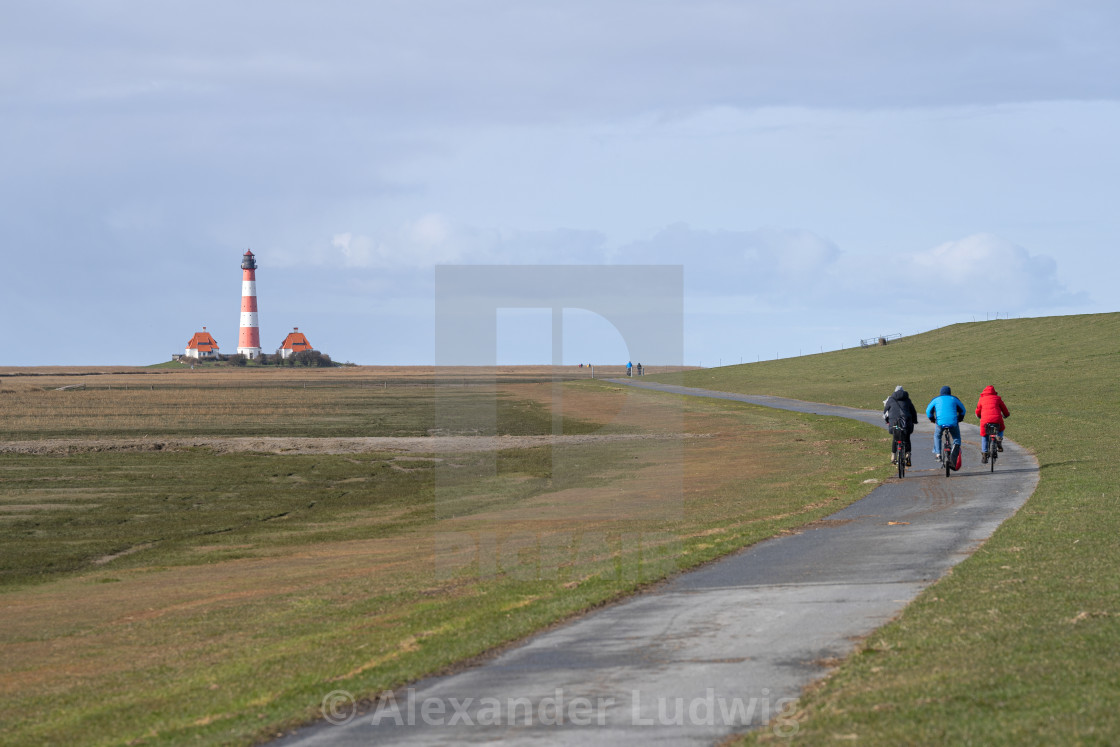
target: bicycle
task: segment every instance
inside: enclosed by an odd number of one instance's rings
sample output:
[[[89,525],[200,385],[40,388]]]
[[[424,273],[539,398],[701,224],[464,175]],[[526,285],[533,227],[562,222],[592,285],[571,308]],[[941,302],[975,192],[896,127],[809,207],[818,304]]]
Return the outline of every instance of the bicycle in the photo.
[[[987,423],[985,427],[985,434],[988,439],[988,446],[987,453],[990,466],[990,471],[994,472],[995,463],[999,452],[998,444],[999,434],[999,426],[995,423]]]
[[[892,452],[894,454],[898,469],[898,477],[901,478],[905,477],[906,459],[905,423],[899,423],[892,426],[893,437]]]
[[[944,468],[946,477],[950,477],[952,466],[952,453],[954,444],[952,434],[948,427],[943,427],[941,433],[941,458]]]

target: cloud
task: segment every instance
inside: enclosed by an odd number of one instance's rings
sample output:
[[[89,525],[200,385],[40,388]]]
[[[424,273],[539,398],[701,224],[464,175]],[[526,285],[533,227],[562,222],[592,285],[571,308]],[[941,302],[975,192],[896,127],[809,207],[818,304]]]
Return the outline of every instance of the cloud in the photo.
[[[763,228],[751,231],[710,230],[696,229],[684,224],[676,224],[663,229],[650,239],[628,244],[612,254],[612,260],[627,263],[680,264],[685,266],[686,284],[690,292],[706,295],[725,294],[771,298],[783,298],[803,293],[827,282],[842,254],[832,242],[809,231],[797,229]]]
[[[438,264],[459,263],[468,249],[468,243],[461,234],[457,234],[446,218],[437,214],[427,214],[380,235],[371,235],[342,230],[308,247],[297,248],[281,247],[270,252],[272,261],[282,267],[339,267],[363,270],[412,270],[429,268]]]
[[[316,267],[333,266],[364,270],[389,271],[428,271],[437,265],[454,264],[603,264],[606,258],[605,237],[601,232],[563,228],[544,231],[504,231],[458,224],[440,214],[432,213],[401,224],[395,229],[379,233],[338,232],[310,247],[297,249],[283,248],[272,250],[272,260],[280,267]]]
[[[1046,255],[1032,255],[1026,249],[996,235],[980,233],[939,245],[913,256],[910,262],[913,292],[929,302],[948,295],[962,308],[1008,311],[1039,310],[1087,302],[1085,293],[1073,294],[1058,280],[1056,260]]]
[[[372,270],[425,270],[441,264],[563,264],[627,264],[684,265],[689,289],[701,295],[730,295],[779,298],[830,282],[842,253],[832,242],[806,230],[767,228],[750,231],[704,230],[681,224],[669,225],[650,238],[611,249],[601,231],[562,229],[543,231],[502,231],[456,224],[438,214],[429,214],[378,237],[345,231],[333,235],[329,242],[304,253],[283,253],[284,265],[330,265]]]
[[[270,117],[334,105],[346,116],[376,101],[381,122],[552,121],[694,109],[717,105],[751,108],[795,105],[839,107],[934,106],[1067,99],[1095,100],[1120,98],[1120,83],[1099,71],[1118,67],[1120,51],[1111,38],[1120,14],[1115,2],[1078,0],[946,0],[936,5],[885,0],[801,0],[776,4],[707,0],[695,3],[578,0],[546,5],[507,0],[484,3],[353,3],[336,0],[310,6],[249,0],[235,4],[203,1],[151,10],[136,2],[119,7],[79,3],[24,3],[7,14],[0,36],[0,69],[18,70],[0,83],[26,100],[62,102],[153,100],[194,112],[207,108],[219,114],[237,106],[264,112]]]
[[[352,268],[391,269],[423,268],[441,264],[458,262],[463,248],[462,242],[456,240],[448,223],[441,215],[429,214],[402,226],[396,232],[384,237],[374,237],[345,232],[332,235],[328,251],[312,252],[311,257],[320,264],[334,264]]]
[[[624,263],[683,264],[690,308],[730,314],[745,314],[807,308],[833,314],[839,309],[895,312],[900,298],[908,307],[921,305],[923,314],[948,296],[952,301],[951,314],[991,311],[1039,312],[1086,303],[1089,299],[1082,293],[1072,293],[1058,278],[1058,263],[1048,255],[1035,254],[997,235],[982,233],[947,242],[922,251],[901,256],[846,252],[829,239],[803,229],[765,228],[751,231],[708,231],[679,224],[667,227],[648,240],[631,243],[612,253],[611,260]]]
[[[442,264],[630,264],[683,265],[687,292],[694,303],[738,311],[791,308],[819,309],[895,307],[898,297],[930,306],[948,295],[955,300],[957,309],[1017,312],[1048,309],[1087,302],[1085,295],[1071,293],[1058,278],[1058,263],[1050,256],[1035,254],[997,235],[982,232],[904,256],[844,252],[831,240],[804,229],[769,227],[743,231],[697,229],[684,224],[669,225],[649,238],[611,249],[600,232],[568,229],[507,232],[455,224],[442,215],[428,214],[379,236],[341,231],[310,251],[297,254],[281,252],[275,261],[284,266],[331,266],[390,273],[425,271]]]

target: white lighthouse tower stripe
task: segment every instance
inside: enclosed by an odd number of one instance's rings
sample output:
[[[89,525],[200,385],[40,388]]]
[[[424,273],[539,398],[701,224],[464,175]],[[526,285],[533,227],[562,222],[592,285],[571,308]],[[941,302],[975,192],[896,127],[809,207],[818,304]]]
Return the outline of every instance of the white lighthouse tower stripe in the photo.
[[[239,342],[237,352],[246,356],[251,359],[259,357],[261,353],[259,338],[259,332],[255,278],[256,262],[255,258],[251,251],[246,251],[242,261],[243,276],[242,283],[242,298],[240,319]]]

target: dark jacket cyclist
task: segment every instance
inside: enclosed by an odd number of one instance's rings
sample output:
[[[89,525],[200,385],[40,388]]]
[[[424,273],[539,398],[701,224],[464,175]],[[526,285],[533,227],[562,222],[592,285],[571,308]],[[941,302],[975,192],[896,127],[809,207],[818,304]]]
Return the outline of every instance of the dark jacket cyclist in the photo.
[[[904,455],[907,466],[911,466],[911,435],[914,430],[917,419],[917,412],[906,390],[899,384],[884,403],[883,416],[891,432],[897,424],[902,426],[904,449]],[[894,440],[892,437],[892,449],[891,464],[896,463],[898,456],[895,452]]]
[[[952,436],[954,445],[959,449],[961,442],[959,423],[965,417],[967,412],[962,402],[952,394],[950,386],[941,386],[940,395],[932,400],[926,408],[926,416],[937,425],[933,442],[933,452],[940,462],[940,440],[943,429],[949,429]]]

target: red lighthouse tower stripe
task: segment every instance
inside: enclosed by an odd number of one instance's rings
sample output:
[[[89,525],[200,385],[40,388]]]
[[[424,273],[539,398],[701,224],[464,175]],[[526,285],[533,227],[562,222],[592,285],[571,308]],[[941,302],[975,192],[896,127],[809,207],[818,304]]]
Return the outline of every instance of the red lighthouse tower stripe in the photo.
[[[255,295],[242,295],[241,311],[257,311],[257,300]],[[246,270],[244,273],[243,283],[246,281],[251,281],[255,284],[255,270]]]

